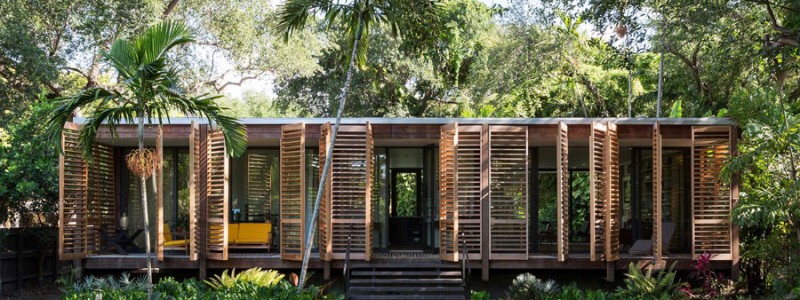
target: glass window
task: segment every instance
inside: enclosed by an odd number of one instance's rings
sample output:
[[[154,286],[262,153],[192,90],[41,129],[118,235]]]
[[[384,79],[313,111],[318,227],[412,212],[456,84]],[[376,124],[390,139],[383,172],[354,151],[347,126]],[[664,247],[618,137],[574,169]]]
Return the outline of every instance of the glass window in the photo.
[[[279,185],[278,175],[279,169],[279,150],[248,149],[243,156],[231,159],[230,185],[231,189],[231,213],[229,217],[231,223],[242,222],[264,222],[268,220],[274,224],[277,220],[279,205],[278,193]]]

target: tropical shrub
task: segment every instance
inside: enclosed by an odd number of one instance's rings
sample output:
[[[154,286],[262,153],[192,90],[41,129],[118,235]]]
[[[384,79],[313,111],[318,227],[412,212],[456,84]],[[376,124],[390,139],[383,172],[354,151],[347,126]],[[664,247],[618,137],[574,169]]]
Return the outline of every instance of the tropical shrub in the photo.
[[[514,299],[532,299],[536,300],[541,299],[548,299],[560,291],[558,284],[552,280],[548,280],[544,281],[536,277],[530,273],[525,273],[517,276],[512,282],[512,284],[509,289],[509,298]]]
[[[471,291],[471,300],[491,300],[490,294],[486,291]]]
[[[669,269],[660,271],[654,275],[652,270],[650,269],[643,273],[635,264],[631,263],[625,276],[625,285],[617,289],[616,295],[622,298],[651,299],[671,299],[685,297],[685,293],[680,290],[685,284],[676,279],[676,273],[674,270],[675,263],[672,264]]]
[[[711,260],[712,254],[704,253],[698,257],[693,264],[689,277],[691,279],[703,283],[700,292],[703,296],[712,298],[720,295],[722,284],[722,278],[721,274],[714,272],[711,268]]]
[[[235,269],[232,270],[230,277],[228,274],[228,270],[224,270],[221,275],[215,275],[214,278],[205,281],[210,287],[217,290],[225,288],[231,289],[238,284],[253,284],[257,286],[268,287],[273,287],[279,283],[284,277],[284,275],[279,273],[275,270],[269,270],[265,271],[260,268],[256,267],[244,271],[238,274],[235,274]]]
[[[601,290],[583,290],[579,288],[573,283],[572,283],[563,287],[560,294],[552,299],[575,300],[602,300],[615,299],[614,295],[608,292]]]

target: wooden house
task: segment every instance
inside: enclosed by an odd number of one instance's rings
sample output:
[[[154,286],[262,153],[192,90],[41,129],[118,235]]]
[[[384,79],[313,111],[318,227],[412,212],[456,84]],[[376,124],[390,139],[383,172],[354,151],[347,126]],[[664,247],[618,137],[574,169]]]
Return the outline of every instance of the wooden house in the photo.
[[[155,148],[163,165],[142,189],[138,179],[126,169],[124,157],[137,144],[135,124],[119,125],[114,136],[108,128],[97,133],[93,164],[83,160],[77,147],[77,131],[84,119],[65,125],[60,162],[60,259],[71,260],[84,269],[136,269],[144,267],[142,190],[147,193],[153,249],[158,269],[198,269],[202,278],[209,269],[260,267],[282,269],[299,269],[324,161],[332,160],[319,211],[310,268],[323,270],[327,278],[331,269],[341,269],[348,251],[350,260],[369,265],[426,264],[454,265],[464,258],[487,279],[491,269],[605,269],[610,275],[632,262],[657,267],[677,261],[677,268],[688,268],[693,258],[704,253],[712,253],[715,267],[735,271],[739,258],[738,231],[729,216],[738,198],[738,183],[719,179],[721,168],[734,153],[738,134],[736,125],[728,119],[708,118],[686,119],[610,118],[456,119],[434,118],[344,118],[331,157],[324,156],[333,131],[332,119],[261,118],[241,120],[247,127],[248,151],[241,157],[227,157],[222,133],[203,119],[175,119],[161,127],[146,127],[146,146]]]

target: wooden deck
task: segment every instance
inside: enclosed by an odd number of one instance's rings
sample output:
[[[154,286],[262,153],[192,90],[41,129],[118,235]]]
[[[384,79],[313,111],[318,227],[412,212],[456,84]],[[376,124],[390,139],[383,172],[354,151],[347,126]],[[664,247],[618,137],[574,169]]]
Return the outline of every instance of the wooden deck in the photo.
[[[562,269],[585,270],[606,270],[606,262],[590,261],[588,253],[570,254],[566,261],[560,263],[554,254],[531,253],[528,260],[509,260],[505,261],[495,260],[489,262],[489,269]],[[256,267],[271,269],[296,269],[301,267],[301,261],[281,260],[280,254],[254,253],[230,253],[228,261],[214,260],[208,260],[207,267],[211,269],[249,268]],[[436,266],[444,268],[458,267],[459,263],[441,261],[436,254],[428,254],[411,257],[394,253],[376,253],[371,261],[354,260],[353,263],[362,266],[389,267],[424,267]],[[138,269],[146,267],[145,254],[115,255],[108,255],[93,255],[86,258],[84,267],[91,270],[112,269],[122,270],[127,269]],[[165,254],[164,261],[156,262],[155,267],[162,269],[200,269],[199,261],[191,261],[184,255]],[[653,256],[633,256],[626,254],[621,254],[619,260],[614,263],[614,268],[618,270],[625,270],[631,262],[641,266],[652,264]],[[691,268],[692,259],[690,254],[670,254],[664,256],[668,266],[677,261],[675,268],[679,270],[687,270]],[[312,253],[309,269],[323,269],[325,263],[320,260],[318,253]],[[719,270],[730,270],[731,260],[717,260],[712,262],[714,269]],[[337,270],[343,267],[343,260],[333,260],[330,267]],[[473,269],[480,269],[482,263],[478,260],[474,260],[470,262]]]

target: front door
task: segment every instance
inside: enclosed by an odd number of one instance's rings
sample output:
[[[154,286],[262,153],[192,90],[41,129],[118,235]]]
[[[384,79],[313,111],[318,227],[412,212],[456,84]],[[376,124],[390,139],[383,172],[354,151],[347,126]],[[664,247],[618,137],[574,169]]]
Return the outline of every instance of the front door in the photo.
[[[391,169],[391,197],[389,229],[389,248],[392,250],[418,250],[424,248],[424,226],[422,214],[421,169]]]

